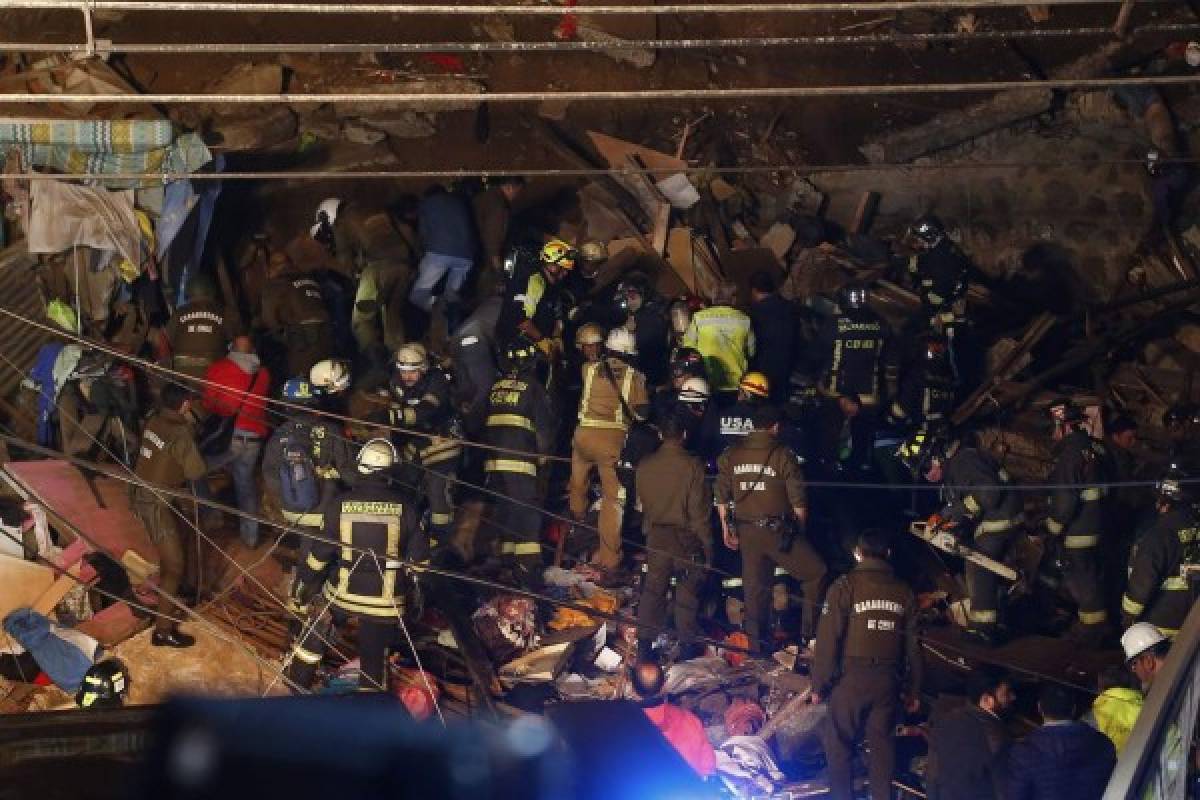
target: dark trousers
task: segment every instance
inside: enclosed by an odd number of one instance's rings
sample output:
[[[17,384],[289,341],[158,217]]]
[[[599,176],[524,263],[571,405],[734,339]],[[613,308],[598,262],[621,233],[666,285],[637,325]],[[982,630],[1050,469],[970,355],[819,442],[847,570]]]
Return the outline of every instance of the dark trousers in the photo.
[[[667,596],[672,576],[679,576],[675,591],[674,614],[675,628],[681,642],[688,643],[700,634],[698,619],[700,595],[705,579],[706,552],[700,540],[690,530],[668,526],[650,526],[647,536],[647,571],[638,606],[638,639],[651,642],[665,626],[667,614]]]
[[[999,591],[1003,580],[990,570],[967,562],[965,569],[971,607],[969,616],[970,628],[989,634],[994,633],[998,623]],[[1002,560],[1016,531],[1014,527],[1004,531],[984,532],[976,531],[971,547],[996,560]]]
[[[1064,587],[1078,608],[1077,612],[1080,625],[1102,627],[1108,622],[1102,579],[1102,570],[1100,556],[1100,548],[1096,547],[1068,548],[1063,549],[1064,561],[1064,572],[1063,579]]]
[[[511,563],[516,577],[524,588],[535,589],[542,585],[543,558],[541,544],[542,516],[538,510],[540,495],[538,478],[524,473],[495,471],[488,474],[487,487],[503,496],[494,498],[493,519],[501,545],[500,552],[502,559]]]
[[[287,352],[288,377],[307,377],[313,365],[322,360],[332,357],[334,350],[334,339],[332,323],[325,321],[293,325],[286,329],[284,336]]]
[[[781,536],[778,530],[744,522],[738,524],[739,548],[742,555],[743,588],[745,597],[745,629],[753,652],[762,653],[771,636],[768,624],[770,598],[775,566],[780,566],[790,575],[801,582],[804,599],[804,609],[801,636],[806,639],[812,639],[815,632],[817,612],[822,595],[827,571],[825,563],[804,535],[797,536],[787,552],[781,550]]]
[[[327,649],[335,628],[344,628],[351,615],[331,604],[323,597],[312,602],[319,612],[318,618],[304,628],[292,647],[292,660],[287,669],[287,677],[302,689],[310,688],[317,668]],[[359,623],[357,637],[360,666],[359,686],[362,691],[387,691],[386,658],[388,648],[395,638],[399,625],[396,617],[379,617],[361,614],[357,616]]]
[[[823,738],[828,767],[831,796],[835,800],[854,800],[852,765],[856,744],[865,733],[870,752],[868,770],[871,800],[890,800],[895,762],[894,725],[898,707],[899,688],[894,665],[849,667],[835,686],[828,701],[828,718]]]
[[[133,511],[145,527],[150,539],[158,551],[159,561],[158,585],[160,592],[158,603],[158,616],[155,621],[155,632],[165,633],[173,630],[176,624],[173,620],[181,618],[183,613],[173,600],[177,594],[187,571],[189,564],[175,511],[165,499],[161,499],[148,489],[135,486],[132,490],[132,501]]]
[[[429,511],[429,524],[425,529],[417,532],[410,540],[409,557],[416,561],[427,561],[433,549],[448,542],[453,527],[455,510],[451,496],[452,481],[456,473],[457,458],[425,466],[423,471],[421,481]]]

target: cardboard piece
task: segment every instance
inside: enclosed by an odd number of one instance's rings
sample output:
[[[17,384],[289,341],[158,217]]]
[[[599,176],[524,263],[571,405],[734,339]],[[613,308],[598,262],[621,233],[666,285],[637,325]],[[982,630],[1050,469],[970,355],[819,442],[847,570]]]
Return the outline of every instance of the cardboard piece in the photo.
[[[661,152],[593,131],[587,131],[586,134],[594,148],[611,167],[620,168],[627,166],[626,158],[632,154],[639,157],[647,169],[654,171],[665,170],[655,176],[660,178],[672,172],[683,171],[688,165],[686,161]]]

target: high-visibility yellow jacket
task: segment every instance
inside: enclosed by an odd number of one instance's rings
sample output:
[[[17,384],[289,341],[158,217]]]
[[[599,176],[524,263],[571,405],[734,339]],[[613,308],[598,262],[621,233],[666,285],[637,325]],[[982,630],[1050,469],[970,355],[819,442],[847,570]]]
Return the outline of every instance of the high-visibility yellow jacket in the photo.
[[[728,306],[714,306],[695,313],[683,339],[682,345],[697,349],[703,357],[708,380],[713,391],[735,391],[757,347],[749,315]]]
[[[1143,697],[1139,690],[1127,688],[1115,687],[1106,690],[1094,699],[1093,710],[1097,728],[1111,740],[1119,754],[1127,741],[1142,709]]]

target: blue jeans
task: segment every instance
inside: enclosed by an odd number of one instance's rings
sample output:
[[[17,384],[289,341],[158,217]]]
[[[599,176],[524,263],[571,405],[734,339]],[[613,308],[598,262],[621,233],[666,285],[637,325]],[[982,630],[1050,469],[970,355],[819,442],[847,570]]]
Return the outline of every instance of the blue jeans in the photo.
[[[465,282],[473,265],[473,260],[429,252],[419,261],[418,274],[409,296],[410,301],[427,312],[431,312],[436,299],[432,291],[444,275],[447,276],[445,294],[447,302],[453,303],[459,300],[458,292]]]
[[[239,431],[234,435],[228,452],[206,458],[209,473],[228,468],[234,486],[238,508],[244,513],[258,515],[260,506],[257,482],[258,463],[264,442],[261,438],[248,439]],[[244,543],[252,548],[258,545],[258,521],[241,517],[239,521],[239,532]],[[213,496],[206,477],[195,482],[194,491],[200,500],[211,500]]]

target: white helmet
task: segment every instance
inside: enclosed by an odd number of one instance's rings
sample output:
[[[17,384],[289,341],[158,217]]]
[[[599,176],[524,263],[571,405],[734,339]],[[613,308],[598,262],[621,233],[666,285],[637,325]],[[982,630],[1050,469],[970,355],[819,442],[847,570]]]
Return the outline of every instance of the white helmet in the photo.
[[[710,397],[710,388],[706,379],[701,377],[690,377],[684,381],[679,390],[678,397],[679,401],[688,404],[702,405],[708,401]]]
[[[322,201],[319,205],[315,213],[315,223],[310,229],[310,234],[315,238],[320,230],[323,223],[332,226],[336,220],[339,208],[342,203],[342,199],[335,197],[329,197]]]
[[[1149,649],[1166,640],[1164,634],[1155,626],[1146,622],[1139,622],[1130,626],[1121,637],[1120,642],[1125,654],[1125,661],[1129,662]]]
[[[623,327],[618,327],[609,332],[605,344],[606,350],[611,353],[617,353],[632,357],[637,355],[636,341],[633,334],[627,329]]]
[[[370,474],[392,467],[398,459],[397,453],[391,441],[384,438],[376,438],[369,441],[361,448],[357,457],[357,466],[360,473]]]
[[[311,369],[309,375],[309,384],[319,391],[328,394],[339,393],[347,389],[351,383],[351,372],[347,362],[333,359],[325,359],[315,364]]]
[[[428,357],[425,347],[418,343],[410,343],[402,346],[397,350],[395,360],[395,369],[402,371],[416,371],[423,372],[428,369]]]
[[[575,341],[577,347],[582,347],[586,345],[594,345],[603,344],[605,340],[605,336],[603,328],[599,324],[589,322],[579,327],[576,333]]]

